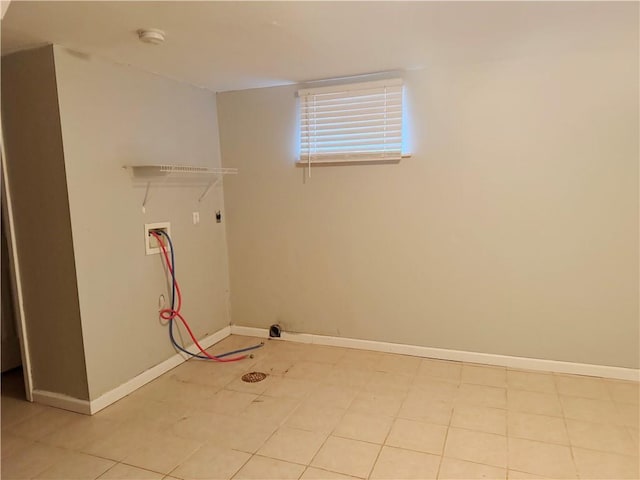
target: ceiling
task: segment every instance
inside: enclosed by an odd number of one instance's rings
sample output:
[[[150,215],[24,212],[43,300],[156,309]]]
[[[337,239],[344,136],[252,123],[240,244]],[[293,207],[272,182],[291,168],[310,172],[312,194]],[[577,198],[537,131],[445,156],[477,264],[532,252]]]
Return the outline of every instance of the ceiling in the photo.
[[[380,2],[366,1],[216,2],[212,1],[132,2],[102,1],[42,2],[13,0],[1,24],[2,55],[49,42],[140,68],[216,91],[235,90],[393,70],[421,68],[443,62],[483,62],[518,56],[604,48],[638,48],[638,2]],[[136,30],[142,27],[164,29],[168,35],[163,45],[148,45],[137,41]]]

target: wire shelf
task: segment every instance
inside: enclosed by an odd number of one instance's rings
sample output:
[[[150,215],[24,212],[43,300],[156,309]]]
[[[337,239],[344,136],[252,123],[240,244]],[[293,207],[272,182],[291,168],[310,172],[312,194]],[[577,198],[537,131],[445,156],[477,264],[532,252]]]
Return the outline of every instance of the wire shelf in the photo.
[[[134,177],[165,177],[169,175],[211,176],[209,175],[217,176],[231,174],[238,174],[238,168],[217,167],[213,168],[197,166],[171,165],[131,165],[126,167],[131,169]]]
[[[193,183],[193,186],[206,186],[198,199],[200,203],[207,195],[213,186],[214,188],[221,180],[222,176],[232,174],[238,174],[238,168],[220,167],[210,167],[175,165],[130,165],[123,167],[131,171],[134,181],[141,183],[146,186],[146,189],[142,205],[142,210],[145,214],[145,209],[148,199],[151,185],[157,186],[170,185],[174,180],[182,183],[186,181],[189,184]]]

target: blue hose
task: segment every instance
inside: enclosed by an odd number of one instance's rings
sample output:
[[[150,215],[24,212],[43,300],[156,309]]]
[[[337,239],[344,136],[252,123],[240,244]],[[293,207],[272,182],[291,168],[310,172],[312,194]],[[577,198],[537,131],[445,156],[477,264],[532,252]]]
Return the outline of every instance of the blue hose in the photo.
[[[174,310],[175,306],[176,288],[175,260],[174,253],[174,249],[172,241],[168,234],[163,230],[156,230],[156,232],[166,237],[170,248],[171,258],[171,270],[172,283],[171,306],[171,310]],[[169,321],[169,334],[171,342],[175,348],[195,358],[206,360],[212,360],[208,357],[203,355],[195,354],[187,350],[176,341],[173,330],[173,317]],[[260,344],[220,354],[214,356],[220,358],[256,349],[261,347],[265,344],[261,343]]]

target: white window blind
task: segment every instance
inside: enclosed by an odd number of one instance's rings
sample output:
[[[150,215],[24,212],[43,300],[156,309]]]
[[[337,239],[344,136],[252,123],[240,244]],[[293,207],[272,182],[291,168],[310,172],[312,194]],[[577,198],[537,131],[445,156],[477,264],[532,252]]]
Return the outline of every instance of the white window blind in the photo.
[[[402,79],[386,80],[300,90],[300,162],[308,163],[355,162],[383,160],[399,160],[402,155]]]

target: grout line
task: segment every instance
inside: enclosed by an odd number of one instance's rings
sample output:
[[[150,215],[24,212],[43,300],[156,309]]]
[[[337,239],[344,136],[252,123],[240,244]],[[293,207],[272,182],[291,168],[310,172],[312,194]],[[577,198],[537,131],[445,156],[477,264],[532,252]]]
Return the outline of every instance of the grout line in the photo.
[[[560,391],[558,387],[558,379],[556,375],[554,375],[554,384],[556,389],[556,393],[558,397],[564,425],[567,433],[567,437],[569,444],[569,450],[572,462],[574,468],[574,472],[577,478],[580,478],[573,450],[573,443],[570,436],[566,414],[564,409],[564,405],[561,399]]]
[[[453,417],[455,411],[456,401],[458,397],[461,383],[456,386],[456,394],[452,403],[450,414],[444,441],[436,475],[436,478],[439,478],[442,465],[444,459],[445,453],[448,437],[449,432],[452,427],[452,423]],[[462,381],[462,372],[460,376],[460,381]]]

